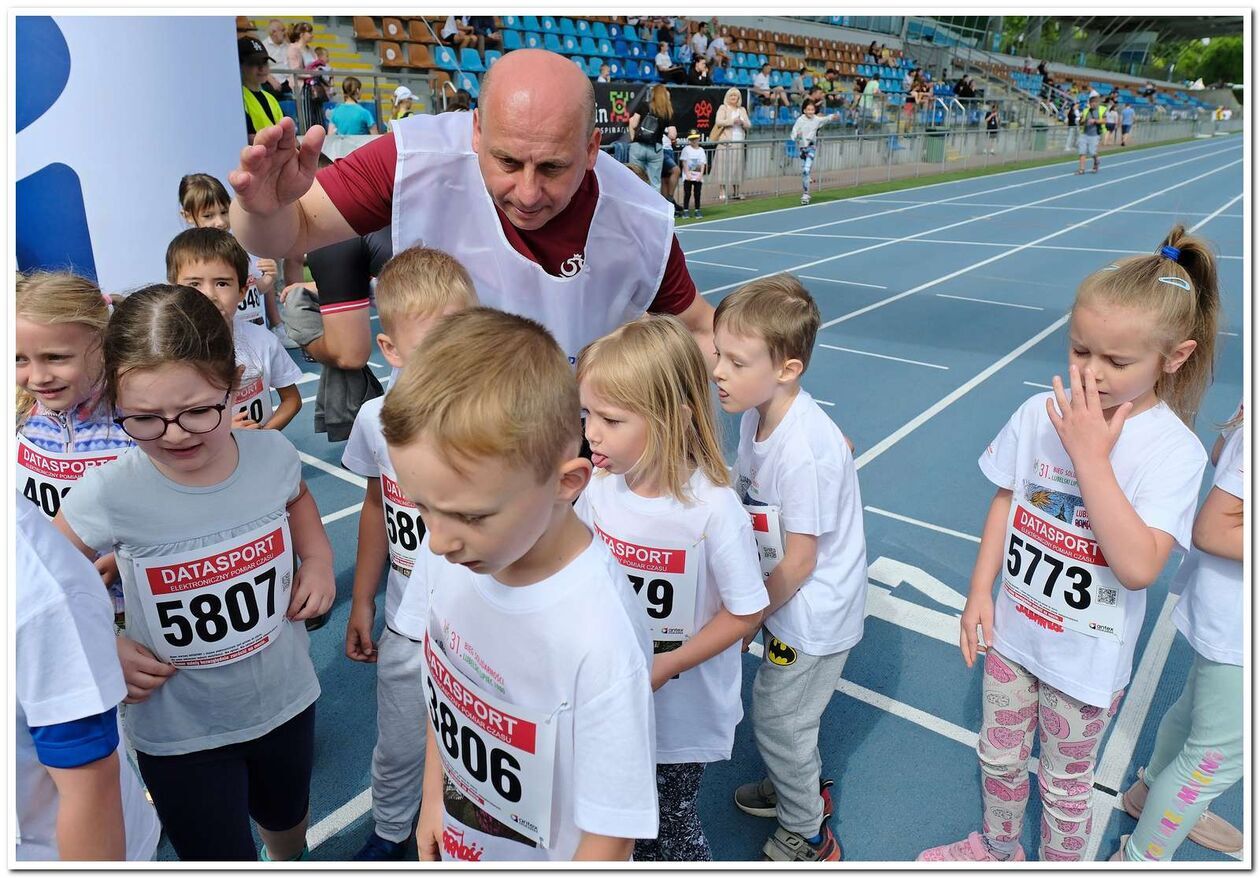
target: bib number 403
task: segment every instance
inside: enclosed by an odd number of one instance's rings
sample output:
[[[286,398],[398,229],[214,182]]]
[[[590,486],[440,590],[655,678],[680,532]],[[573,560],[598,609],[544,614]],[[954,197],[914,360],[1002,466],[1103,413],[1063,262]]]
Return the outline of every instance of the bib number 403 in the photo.
[[[245,581],[238,582],[227,588],[222,599],[217,594],[210,592],[191,598],[186,607],[183,598],[156,602],[156,611],[163,628],[163,637],[172,647],[185,647],[193,642],[194,634],[203,642],[214,643],[226,637],[231,630],[244,634],[253,629],[262,617],[269,618],[274,614],[276,572],[275,568],[267,568],[253,578],[253,582]],[[254,586],[265,586],[266,614],[261,617]]]
[[[1005,569],[1011,578],[1020,578],[1021,570],[1023,584],[1034,589],[1034,577],[1039,569],[1043,571],[1045,579],[1042,589],[1043,597],[1052,598],[1061,576],[1066,578],[1063,600],[1074,610],[1083,610],[1089,607],[1092,599],[1089,590],[1092,584],[1092,577],[1090,571],[1078,565],[1065,565],[1064,561],[1029,542],[1014,533],[1010,533]],[[1025,552],[1031,560],[1025,564]]]
[[[430,716],[442,746],[451,760],[459,760],[470,776],[481,784],[489,780],[496,792],[508,802],[517,803],[522,800],[522,785],[517,773],[522,766],[510,753],[495,747],[489,748],[471,725],[461,725],[455,713],[447,704],[439,702],[431,676],[426,678],[426,684],[430,694],[429,703]]]

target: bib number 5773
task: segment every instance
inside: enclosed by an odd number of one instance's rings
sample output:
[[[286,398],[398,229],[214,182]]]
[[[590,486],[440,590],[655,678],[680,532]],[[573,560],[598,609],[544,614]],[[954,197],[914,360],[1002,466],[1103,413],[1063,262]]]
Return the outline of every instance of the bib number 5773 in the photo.
[[[429,693],[429,710],[433,725],[443,748],[452,760],[459,760],[470,776],[480,783],[489,781],[499,795],[509,802],[518,803],[522,798],[522,787],[518,774],[522,766],[510,753],[495,747],[488,747],[474,728],[467,724],[461,724],[455,713],[447,704],[439,702],[432,677],[427,675],[426,682]]]
[[[194,634],[203,642],[214,643],[224,639],[230,631],[245,633],[251,631],[262,618],[270,618],[275,612],[276,569],[271,566],[255,575],[252,582],[246,580],[235,583],[226,590],[222,599],[217,594],[210,592],[193,597],[186,606],[183,598],[155,602],[155,609],[163,627],[163,637],[172,647],[185,647],[193,642]],[[266,613],[261,616],[255,586],[265,586]]]
[[[1024,585],[1035,589],[1034,579],[1040,570],[1045,579],[1041,585],[1043,598],[1052,598],[1061,578],[1065,579],[1062,599],[1074,610],[1084,610],[1090,606],[1092,599],[1089,590],[1092,584],[1092,576],[1089,570],[1077,565],[1066,565],[1063,560],[1011,532],[1007,550],[1006,571],[1012,579],[1021,578]]]

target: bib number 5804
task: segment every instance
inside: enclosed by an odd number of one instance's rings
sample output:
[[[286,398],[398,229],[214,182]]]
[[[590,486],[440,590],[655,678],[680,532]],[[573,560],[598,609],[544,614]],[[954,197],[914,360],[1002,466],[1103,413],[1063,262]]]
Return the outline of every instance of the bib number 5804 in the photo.
[[[276,570],[270,567],[255,575],[253,582],[241,581],[229,586],[221,599],[214,591],[193,597],[187,604],[186,612],[183,598],[156,602],[156,611],[163,628],[163,637],[172,647],[185,647],[193,642],[194,634],[204,643],[215,643],[226,637],[231,630],[244,634],[253,629],[261,618],[255,589],[256,585],[266,585],[266,619],[274,615]]]
[[[1011,578],[1018,578],[1023,570],[1022,582],[1031,588],[1037,571],[1044,563],[1046,576],[1042,591],[1043,597],[1052,598],[1061,575],[1070,580],[1064,590],[1063,597],[1067,605],[1077,610],[1083,610],[1089,607],[1092,599],[1089,590],[1092,583],[1091,573],[1086,569],[1077,565],[1065,565],[1064,561],[1011,533],[1007,552],[1006,569]],[[1024,552],[1031,558],[1030,564],[1024,564]]]
[[[522,800],[522,789],[520,780],[516,773],[522,768],[519,763],[509,752],[493,747],[489,748],[470,724],[461,725],[455,713],[447,704],[439,702],[431,676],[425,682],[430,692],[429,707],[432,721],[442,746],[451,759],[461,761],[468,774],[482,784],[488,779],[498,794],[509,802],[516,803]]]

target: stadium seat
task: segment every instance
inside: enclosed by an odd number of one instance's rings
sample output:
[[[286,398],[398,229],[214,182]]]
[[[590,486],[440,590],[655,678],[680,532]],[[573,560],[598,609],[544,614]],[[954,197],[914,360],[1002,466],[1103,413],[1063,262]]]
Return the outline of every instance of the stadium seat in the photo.
[[[463,89],[469,92],[471,96],[475,99],[479,96],[479,80],[475,75],[470,73],[461,71],[454,77],[453,82],[457,88]]]
[[[595,21],[590,23],[592,37],[593,36],[598,39],[613,39],[614,35],[610,32],[610,27],[615,27],[615,25],[609,26],[601,21]],[[578,23],[580,28],[581,22]]]
[[[778,109],[777,120],[778,124],[788,126],[793,125],[797,116],[798,111],[794,107],[780,106]]]
[[[712,69],[711,76],[712,82],[716,85],[727,84],[727,76],[725,68],[721,67],[715,67]]]
[[[426,22],[422,19],[416,19],[414,18],[409,20],[408,27],[409,39],[411,42],[428,44],[437,44],[440,42]]]
[[[597,45],[597,50],[600,55],[606,57],[615,57],[616,53],[610,40],[605,38],[603,39],[599,39]]]
[[[524,34],[524,48],[539,49],[543,48],[543,37],[541,33],[531,31]]]
[[[353,16],[353,22],[354,36],[358,39],[379,39],[383,36],[372,18],[368,16]]]
[[[745,53],[741,52],[735,52],[731,62],[731,67],[736,68],[742,68],[746,66],[747,60]]]
[[[436,66],[430,46],[422,43],[409,43],[406,45],[407,55],[407,66],[419,69],[429,69]]]
[[[645,81],[652,82],[659,81],[659,75],[654,63],[649,61],[645,61],[640,63],[639,77]]]
[[[459,64],[453,50],[449,46],[435,45],[433,48],[433,54],[435,66],[444,70],[458,70]]]
[[[502,32],[503,44],[503,51],[509,51],[523,48],[524,45],[520,31],[513,29],[511,30],[505,30]]]
[[[573,20],[568,18],[559,18],[557,21],[557,29],[562,34],[577,35],[578,31]]]
[[[554,17],[550,16],[540,16],[538,20],[542,32],[556,32],[558,28]]]
[[[577,36],[573,34],[564,34],[560,36],[560,41],[563,48],[563,52],[567,54],[573,54],[579,52],[579,41]],[[546,34],[545,41],[552,35]]]
[[[774,124],[774,114],[772,108],[767,104],[761,104],[753,109],[751,120],[754,127],[767,127]]]
[[[626,78],[627,72],[625,67],[619,59],[614,58],[607,61],[610,68],[610,79],[614,80]],[[598,76],[598,67],[595,75]]]
[[[403,41],[407,39],[407,31],[400,19],[391,17],[382,19],[382,29],[384,38],[393,41]]]
[[[613,40],[624,37],[624,30],[621,24],[614,23],[607,24],[607,36]]]
[[[597,58],[591,58],[587,60],[586,66],[584,71],[588,77],[593,79],[598,77],[599,73],[599,68],[602,63],[605,63],[603,59]]]
[[[476,49],[471,47],[466,47],[460,50],[459,65],[463,70],[475,72],[484,72],[485,68],[480,55]]]
[[[377,43],[380,60],[381,67],[402,67],[406,66],[406,60],[399,43],[384,41],[380,41]]]
[[[759,53],[757,57],[757,64],[758,68],[765,65],[768,61],[767,55]]]
[[[737,71],[734,81],[737,85],[746,86],[751,86],[751,77],[747,68],[742,68]]]
[[[537,16],[530,15],[526,15],[521,17],[522,22],[521,29],[525,31],[531,31],[538,32],[542,29]]]
[[[542,36],[543,42],[542,47],[550,52],[561,53],[563,48],[560,36],[555,30],[543,32]]]
[[[645,53],[642,43],[636,41],[628,43],[628,47],[629,53],[627,57],[636,61],[645,58]]]
[[[584,75],[588,75],[587,71],[588,65],[588,59],[579,55],[566,56],[577,65]]]
[[[522,19],[520,16],[506,15],[500,17],[500,28],[503,30],[522,30]]]
[[[593,38],[588,36],[580,38],[580,51],[588,55],[598,55],[599,52]]]
[[[625,40],[616,40],[613,44],[614,50],[614,54],[618,57],[622,58],[631,57],[630,53],[630,49]]]
[[[486,69],[489,70],[496,61],[500,59],[502,52],[495,50],[487,50],[485,54],[484,61]]]

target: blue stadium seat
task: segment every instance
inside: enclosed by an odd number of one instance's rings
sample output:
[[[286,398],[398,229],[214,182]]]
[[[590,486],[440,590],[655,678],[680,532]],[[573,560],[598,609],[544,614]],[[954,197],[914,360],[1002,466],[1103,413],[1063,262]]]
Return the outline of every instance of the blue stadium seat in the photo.
[[[494,63],[501,58],[502,52],[495,50],[486,50],[484,58],[484,63],[487,70],[491,68]]]
[[[727,80],[727,76],[725,68],[719,67],[714,67],[711,72],[711,76],[712,82],[716,85],[726,84]]]
[[[735,52],[732,58],[731,66],[735,68],[742,68],[746,66],[747,61],[745,53],[741,52]]]
[[[747,68],[742,68],[738,70],[734,82],[739,85],[746,86],[751,86],[751,77]]]
[[[568,56],[569,60],[573,61],[584,74],[589,75],[588,68],[589,63],[588,59],[579,55]]]
[[[752,112],[751,121],[754,127],[767,127],[774,124],[774,110],[767,104],[762,104],[755,107]]]
[[[639,77],[645,81],[652,82],[659,81],[659,75],[654,63],[649,61],[645,61],[640,63]]]
[[[781,86],[785,87],[790,84],[790,80],[783,71],[777,70],[772,70],[770,76],[769,82],[771,87]]]
[[[777,116],[777,124],[789,126],[793,125],[797,116],[798,112],[794,107],[779,106]]]
[[[543,32],[556,32],[558,28],[554,17],[550,16],[539,16],[539,24]]]
[[[524,34],[524,48],[535,48],[539,49],[543,48],[543,38],[541,33],[529,31]]]
[[[533,31],[538,32],[542,29],[537,16],[529,15],[521,16],[522,24],[521,29],[527,31]]]
[[[543,49],[557,53],[561,53],[563,50],[560,35],[554,30],[543,32]]]
[[[785,154],[788,159],[794,159],[798,157],[798,150],[796,142],[789,137],[785,142]]]
[[[522,20],[520,16],[506,15],[500,17],[500,24],[502,29],[507,30],[519,30],[523,29]]]
[[[759,67],[764,65],[768,63],[768,59],[767,55],[758,53],[757,58],[757,66]]]
[[[576,35],[578,31],[572,19],[565,18],[559,18],[557,21],[558,29],[561,34],[569,34]]]
[[[609,26],[601,21],[589,22],[591,28],[592,36],[598,39],[604,38],[613,39],[614,35],[610,32],[610,27],[615,27],[615,25]],[[581,22],[578,23],[580,28]]]
[[[645,24],[640,26],[639,30],[640,38],[642,42],[655,44],[656,40],[655,39],[656,35],[653,29]]]
[[[502,31],[503,45],[503,51],[509,51],[523,48],[522,34],[519,30],[512,29]]]
[[[586,72],[589,77],[593,79],[598,77],[600,65],[604,63],[603,59],[597,58],[589,58],[586,67]]]
[[[580,51],[579,46],[579,41],[577,36],[573,34],[564,34],[561,38],[561,42],[564,52],[570,54],[576,53]]]
[[[592,37],[587,36],[580,39],[580,51],[588,55],[596,55],[600,54]]]
[[[617,55],[610,40],[605,38],[603,39],[599,39],[597,45],[597,50],[599,54],[605,57],[613,57]]]
[[[615,56],[623,58],[631,57],[629,47],[625,40],[618,39],[613,44]]]
[[[438,68],[449,71],[458,69],[459,65],[453,50],[449,46],[435,45],[431,48],[435,64]]]
[[[486,69],[480,55],[476,49],[471,47],[466,47],[461,50],[459,58],[459,65],[463,70],[475,72],[482,72]]]
[[[610,68],[610,79],[616,80],[626,78],[627,74],[626,68],[621,60],[614,58],[607,60]]]
[[[623,26],[614,22],[607,25],[607,36],[612,39],[616,40],[616,39],[625,37]],[[596,26],[602,26],[602,23],[598,22],[597,21]]]
[[[636,41],[628,43],[628,49],[629,53],[627,57],[635,60],[639,60],[645,57],[645,52],[642,43]]]
[[[592,32],[591,22],[585,19],[579,18],[574,20],[574,24],[577,35],[582,36]]]
[[[479,95],[479,80],[474,74],[461,71],[455,75],[453,82],[457,88],[466,89],[475,100]]]

